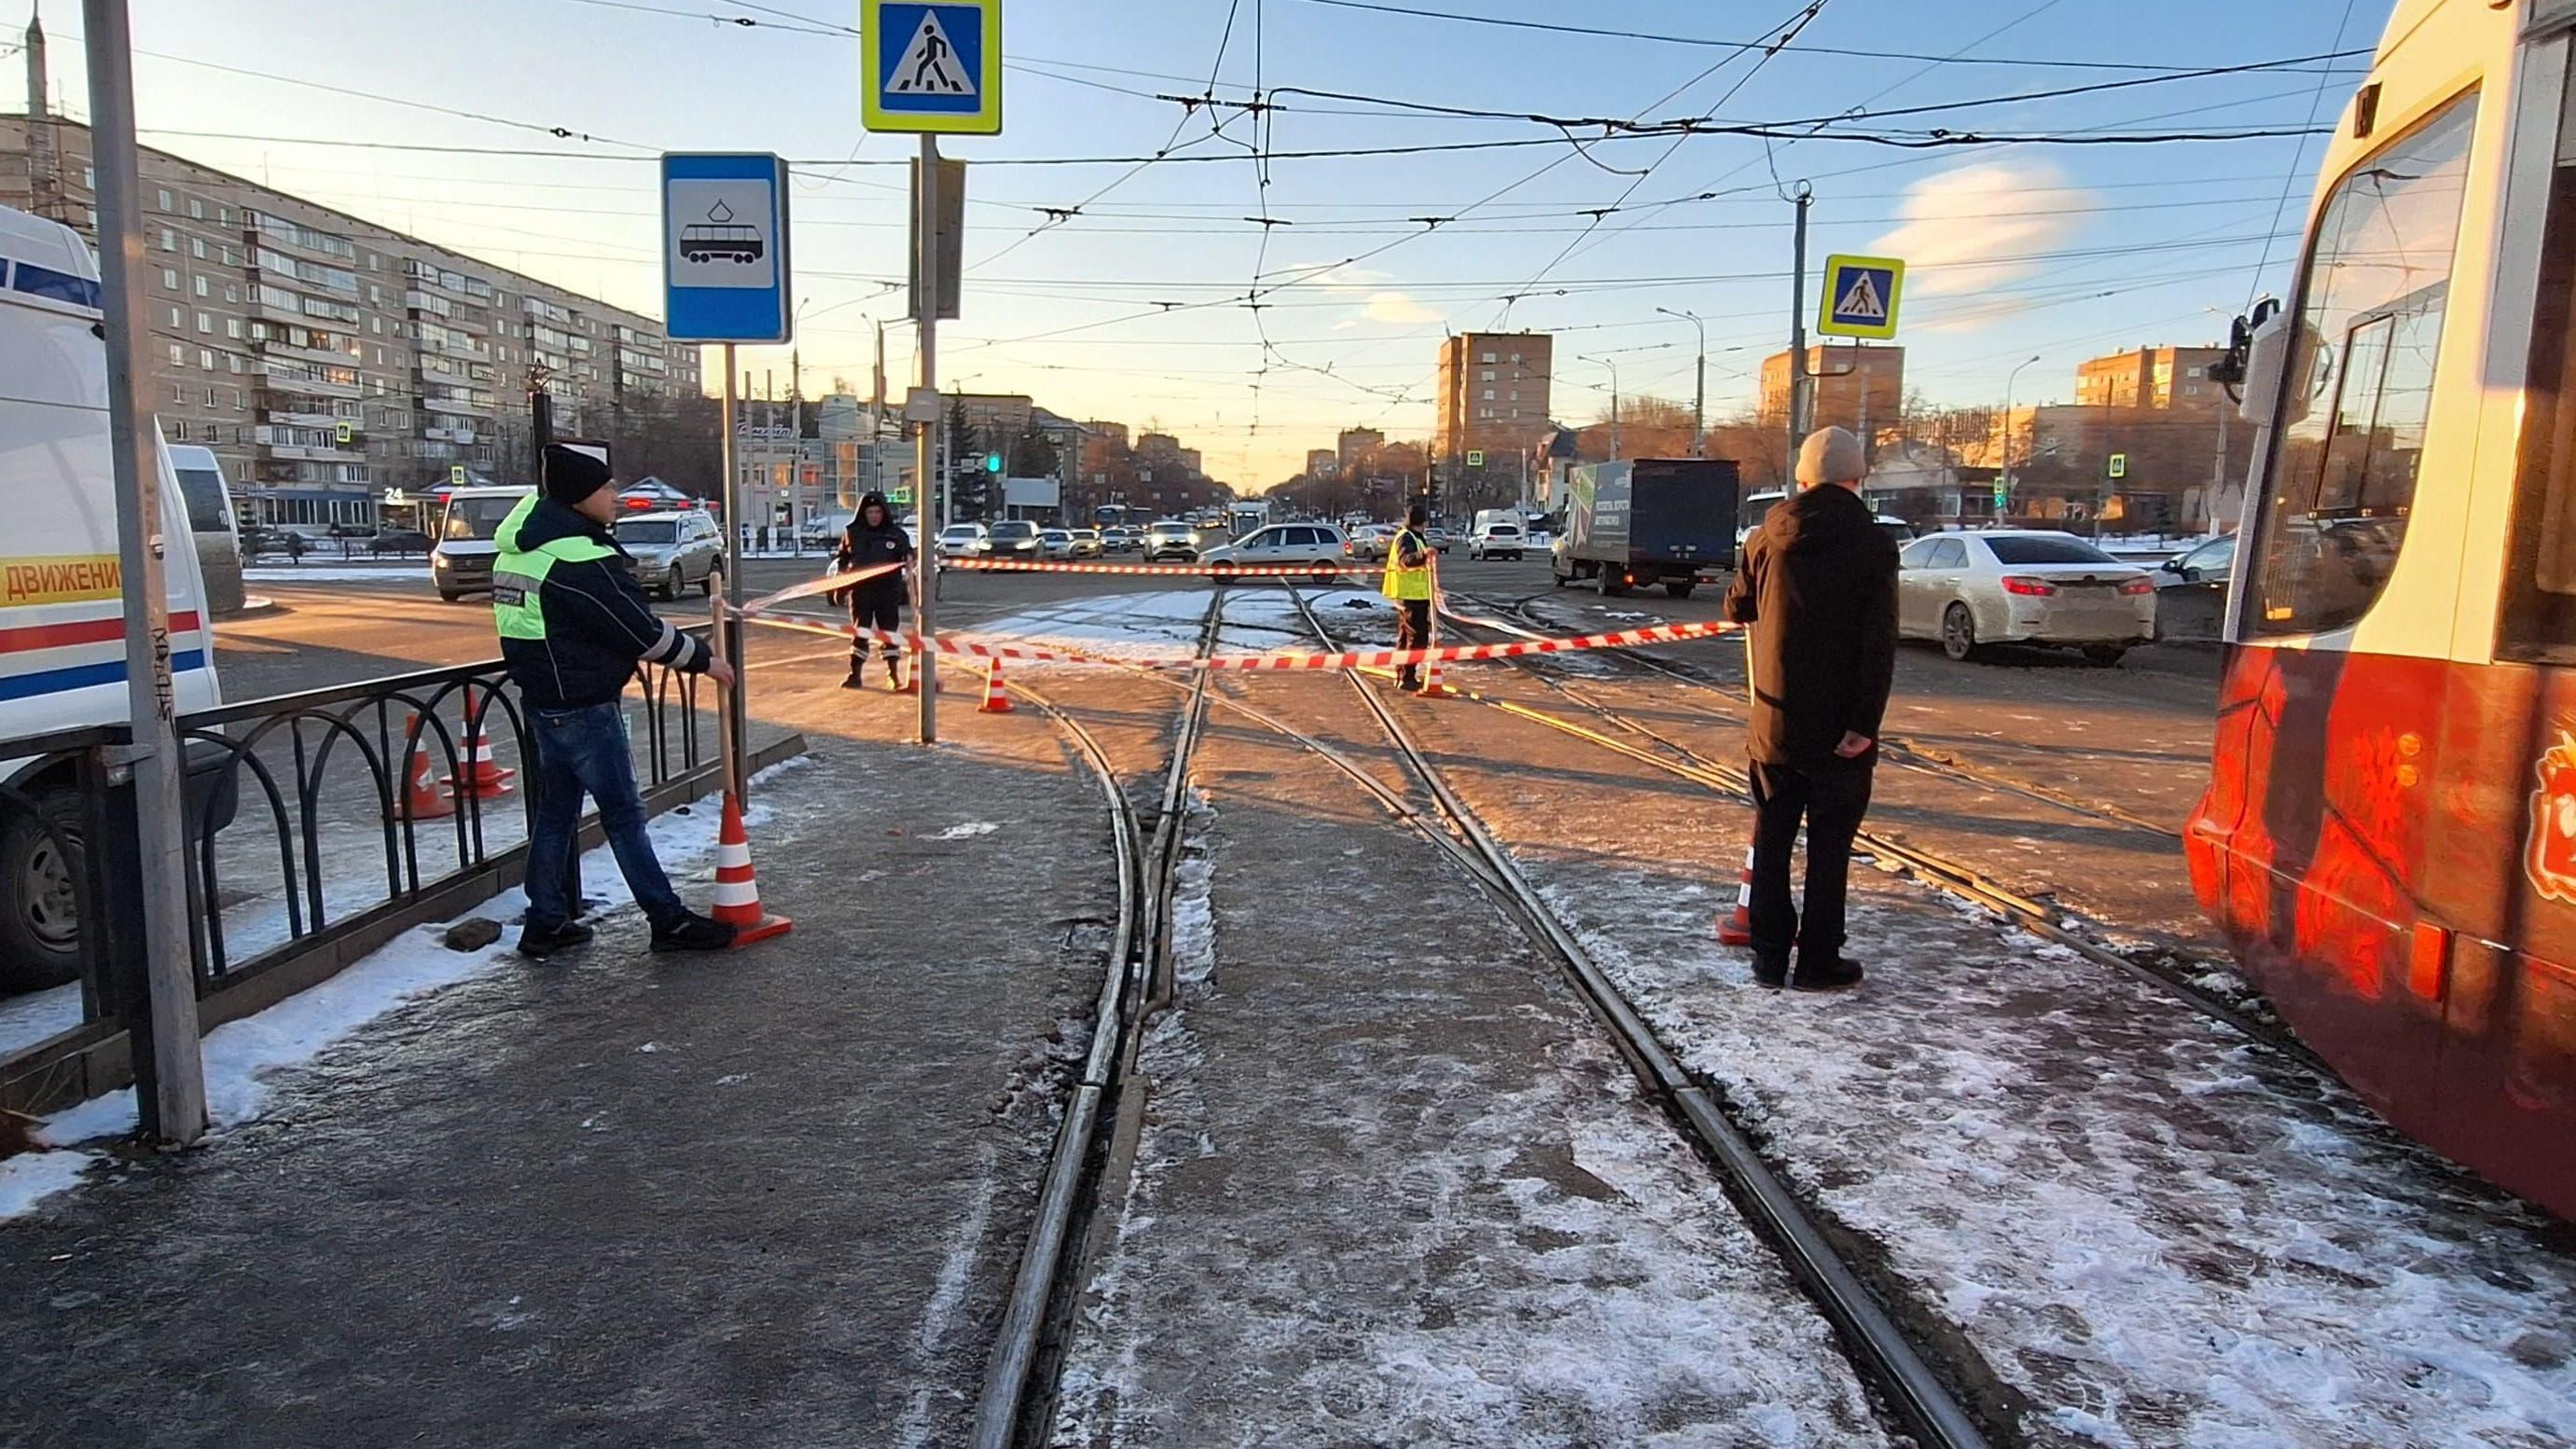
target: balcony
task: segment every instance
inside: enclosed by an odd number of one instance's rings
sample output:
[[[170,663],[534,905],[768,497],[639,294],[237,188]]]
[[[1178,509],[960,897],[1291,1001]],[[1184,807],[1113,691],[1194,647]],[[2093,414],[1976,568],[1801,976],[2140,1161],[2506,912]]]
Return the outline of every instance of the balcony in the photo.
[[[259,423],[267,425],[332,429],[344,421],[356,425],[357,419],[343,416],[327,408],[301,408],[293,406],[290,402],[283,405],[264,403],[259,412]]]
[[[354,400],[362,397],[362,387],[355,381],[344,384],[300,374],[264,376],[258,387],[263,394]],[[255,365],[265,374],[270,364],[263,359]]]
[[[449,398],[423,398],[418,402],[422,411],[435,415],[444,414],[483,418],[495,416],[497,405]]]
[[[358,355],[352,352],[298,347],[272,338],[252,343],[253,351],[261,356],[289,359],[318,366],[347,368],[358,366]]]
[[[406,290],[404,294],[405,306],[411,311],[431,314],[444,318],[452,316],[453,304],[446,298],[415,286]]]
[[[278,444],[257,444],[260,455],[271,460],[284,461],[352,464],[363,465],[368,461],[364,448],[355,447],[344,449],[328,445]]]
[[[452,336],[436,343],[422,343],[425,349],[448,357],[486,363],[492,362],[492,349],[490,344],[460,337]]]
[[[478,441],[478,430],[472,427],[433,424],[424,428],[421,435],[429,441],[465,445],[472,445]]]

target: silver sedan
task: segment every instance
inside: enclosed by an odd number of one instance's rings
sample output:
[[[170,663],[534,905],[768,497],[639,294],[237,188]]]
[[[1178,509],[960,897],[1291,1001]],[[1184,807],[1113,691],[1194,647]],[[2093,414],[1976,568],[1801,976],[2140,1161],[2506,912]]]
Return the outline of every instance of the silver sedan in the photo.
[[[2116,664],[2128,648],[2153,639],[2156,619],[2155,583],[2144,569],[2119,561],[2083,539],[2055,530],[1993,530],[1935,534],[1909,544],[1899,558],[1899,628],[1902,638],[1937,639],[1951,658],[1966,661],[1990,643],[2023,643],[2078,648],[2096,665]]]

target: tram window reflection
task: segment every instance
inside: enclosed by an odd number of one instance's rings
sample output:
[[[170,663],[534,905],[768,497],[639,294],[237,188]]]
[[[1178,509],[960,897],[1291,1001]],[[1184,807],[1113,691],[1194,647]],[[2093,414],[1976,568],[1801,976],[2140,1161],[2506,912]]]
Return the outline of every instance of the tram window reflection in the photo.
[[[2457,236],[2477,94],[2471,91],[2349,173],[2324,207],[2307,269],[2280,427],[2280,452],[2262,522],[2253,628],[2277,635],[2348,627],[2369,612],[2393,572],[2416,489]]]
[[[2576,659],[2576,396],[2569,391],[2576,378],[2576,84],[2570,84],[2546,207],[2527,373],[2505,597],[2497,648],[2502,657],[2564,663]]]

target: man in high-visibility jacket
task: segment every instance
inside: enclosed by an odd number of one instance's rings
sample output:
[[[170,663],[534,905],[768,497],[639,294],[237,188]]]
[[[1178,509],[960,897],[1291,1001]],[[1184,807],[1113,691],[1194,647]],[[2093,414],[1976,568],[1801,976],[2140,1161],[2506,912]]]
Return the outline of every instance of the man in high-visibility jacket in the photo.
[[[651,924],[653,951],[711,951],[731,946],[735,928],[689,911],[667,879],[649,839],[619,700],[639,661],[707,675],[730,688],[735,674],[704,645],[655,615],[625,566],[625,556],[607,527],[617,509],[609,465],[591,452],[557,443],[544,449],[542,490],[514,507],[495,534],[494,608],[503,657],[526,710],[537,798],[526,869],[527,910],[517,948],[522,956],[540,958],[590,941],[592,929],[573,920],[566,888],[582,795],[590,793],[622,873]]]
[[[1390,542],[1381,592],[1398,607],[1398,650],[1428,649],[1431,639],[1433,597],[1427,507],[1417,502],[1409,507],[1404,526]],[[1411,663],[1401,667],[1400,689],[1415,693],[1421,689],[1420,666]]]

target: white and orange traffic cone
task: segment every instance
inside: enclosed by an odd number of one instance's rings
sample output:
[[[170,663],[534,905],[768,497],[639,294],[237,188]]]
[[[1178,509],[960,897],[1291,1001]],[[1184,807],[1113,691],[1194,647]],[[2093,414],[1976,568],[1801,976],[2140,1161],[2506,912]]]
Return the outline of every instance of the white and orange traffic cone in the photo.
[[[1737,900],[1730,914],[1720,920],[1717,927],[1717,939],[1722,946],[1741,947],[1751,945],[1750,920],[1750,901],[1754,856],[1753,847],[1747,847]]]
[[[407,717],[406,734],[412,738],[413,744],[402,791],[388,817],[395,820],[414,820],[444,818],[454,815],[456,808],[453,802],[434,788],[431,779],[432,768],[419,718],[416,714]]]
[[[1003,676],[1003,660],[997,655],[990,658],[988,665],[987,688],[979,710],[986,713],[1012,713],[1013,706],[1007,694]]]
[[[761,904],[740,807],[736,797],[729,791],[724,795],[712,918],[736,927],[734,943],[736,948],[788,932],[794,923],[787,918],[767,913]]]
[[[1423,661],[1422,687],[1416,692],[1422,698],[1455,698],[1459,691],[1443,682],[1441,668],[1436,655]]]
[[[516,772],[499,766],[493,758],[485,721],[478,718],[473,727],[463,773],[444,782],[445,787],[459,799],[469,794],[478,799],[491,799],[515,792],[509,782]]]

